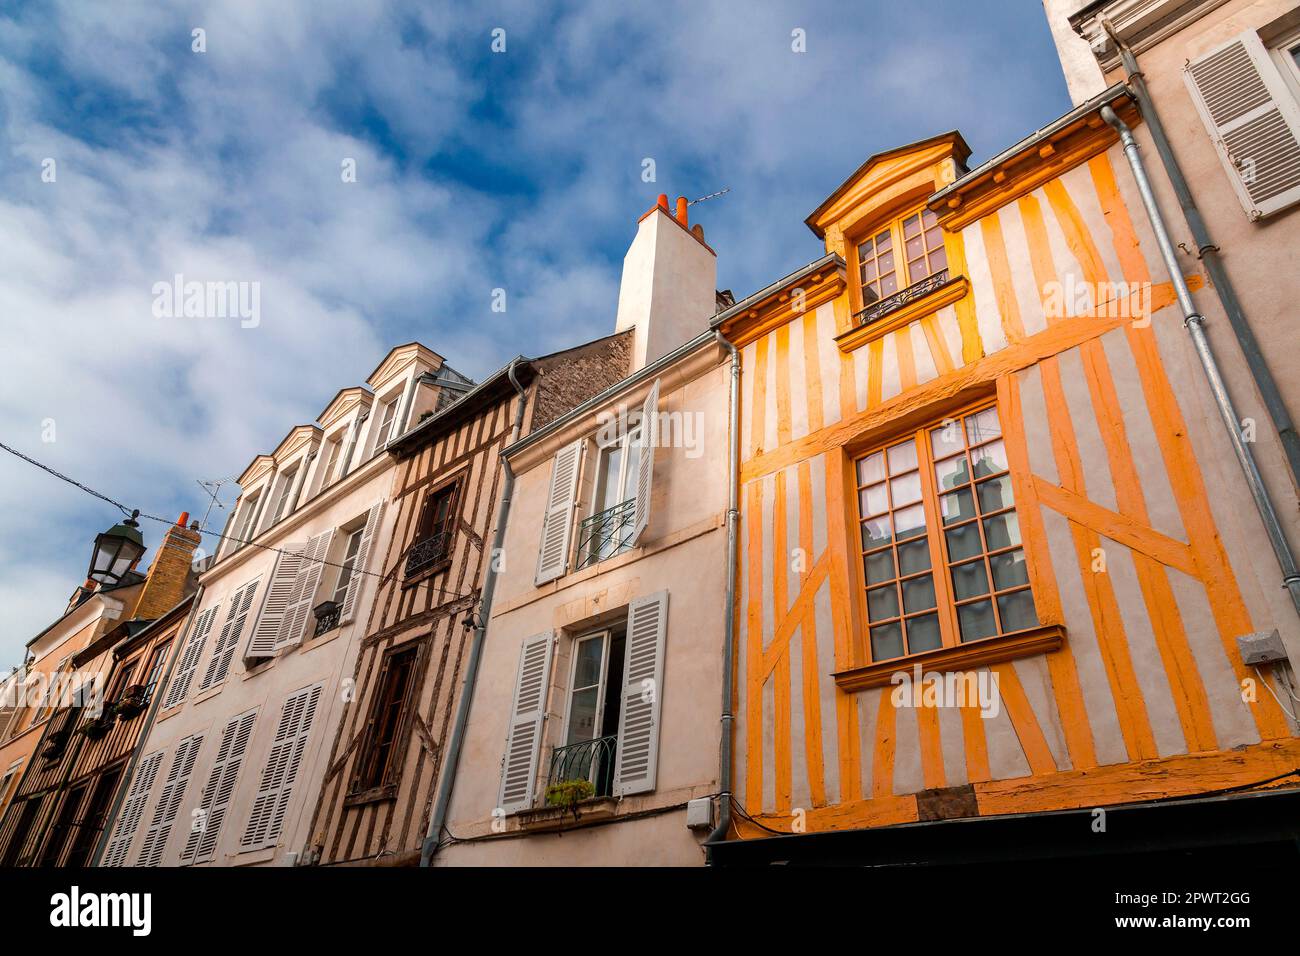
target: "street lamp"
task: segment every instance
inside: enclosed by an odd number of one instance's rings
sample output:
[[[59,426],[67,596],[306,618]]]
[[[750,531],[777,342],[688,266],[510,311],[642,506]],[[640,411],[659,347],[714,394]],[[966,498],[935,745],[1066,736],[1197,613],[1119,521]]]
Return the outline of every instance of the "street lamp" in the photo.
[[[105,586],[118,584],[143,554],[146,549],[136,519],[140,513],[136,509],[129,518],[97,536],[88,573],[90,579]]]

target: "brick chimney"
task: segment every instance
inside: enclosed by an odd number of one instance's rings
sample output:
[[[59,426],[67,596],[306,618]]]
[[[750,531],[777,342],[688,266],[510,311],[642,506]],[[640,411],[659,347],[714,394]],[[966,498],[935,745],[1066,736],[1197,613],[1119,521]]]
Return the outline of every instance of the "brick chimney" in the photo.
[[[716,308],[716,254],[705,242],[701,226],[689,227],[687,199],[678,197],[675,216],[670,210],[667,195],[660,194],[657,204],[641,217],[637,232],[624,259],[615,331],[635,329],[631,373],[660,358],[706,330]]]
[[[201,539],[197,526],[186,528],[189,512],[183,512],[174,526],[169,528],[155,553],[132,617],[144,620],[156,619],[176,605],[196,588],[192,568],[193,555]]]

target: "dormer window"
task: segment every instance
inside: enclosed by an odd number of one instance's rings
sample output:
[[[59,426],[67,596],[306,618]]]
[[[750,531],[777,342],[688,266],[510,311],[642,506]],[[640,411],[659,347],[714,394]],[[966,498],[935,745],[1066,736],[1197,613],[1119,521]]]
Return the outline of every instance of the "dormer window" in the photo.
[[[257,507],[261,497],[260,490],[248,496],[243,503],[234,535],[234,549],[237,550],[249,541],[254,525],[254,520],[257,513]]]
[[[400,399],[400,395],[383,404],[376,434],[375,448],[376,452],[383,450],[391,439],[397,407]]]
[[[859,280],[863,307],[868,308],[900,291],[947,270],[947,261],[941,228],[934,213],[924,208],[892,222],[857,245]]]
[[[295,480],[297,476],[299,465],[296,464],[284,470],[280,479],[280,486],[273,515],[270,522],[270,526],[276,524],[285,514],[290,504],[291,496],[295,486]]]
[[[328,440],[326,457],[320,483],[321,490],[327,487],[333,479],[341,449],[343,437],[341,433],[336,437]]]

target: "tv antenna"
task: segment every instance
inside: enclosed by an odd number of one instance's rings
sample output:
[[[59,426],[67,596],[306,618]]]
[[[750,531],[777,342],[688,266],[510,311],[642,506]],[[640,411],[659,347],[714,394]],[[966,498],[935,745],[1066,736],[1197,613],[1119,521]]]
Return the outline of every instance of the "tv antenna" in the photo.
[[[731,187],[725,187],[718,191],[690,201],[686,204],[689,206],[719,197],[731,191]]]
[[[219,491],[222,485],[234,481],[235,477],[232,476],[214,480],[195,480],[210,498],[208,506],[200,523],[200,530],[206,530],[209,516],[214,505],[218,508],[224,510],[224,506],[219,499]]]

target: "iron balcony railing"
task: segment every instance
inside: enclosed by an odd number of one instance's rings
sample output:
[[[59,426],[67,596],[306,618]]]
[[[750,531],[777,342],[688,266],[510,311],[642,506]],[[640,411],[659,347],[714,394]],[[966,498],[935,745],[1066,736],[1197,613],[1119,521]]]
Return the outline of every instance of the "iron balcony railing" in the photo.
[[[947,284],[950,279],[949,271],[945,268],[910,286],[872,304],[857,313],[855,317],[859,326],[876,322],[910,302],[929,294]]]
[[[547,782],[547,787],[573,780],[589,780],[594,786],[594,797],[611,796],[618,736],[605,736],[557,748],[552,752]]]
[[[414,544],[408,553],[406,565],[406,576],[415,575],[437,564],[449,556],[452,537],[450,530],[441,530]]]
[[[578,569],[584,568],[631,548],[634,524],[636,499],[632,498],[583,520],[579,528]]]

